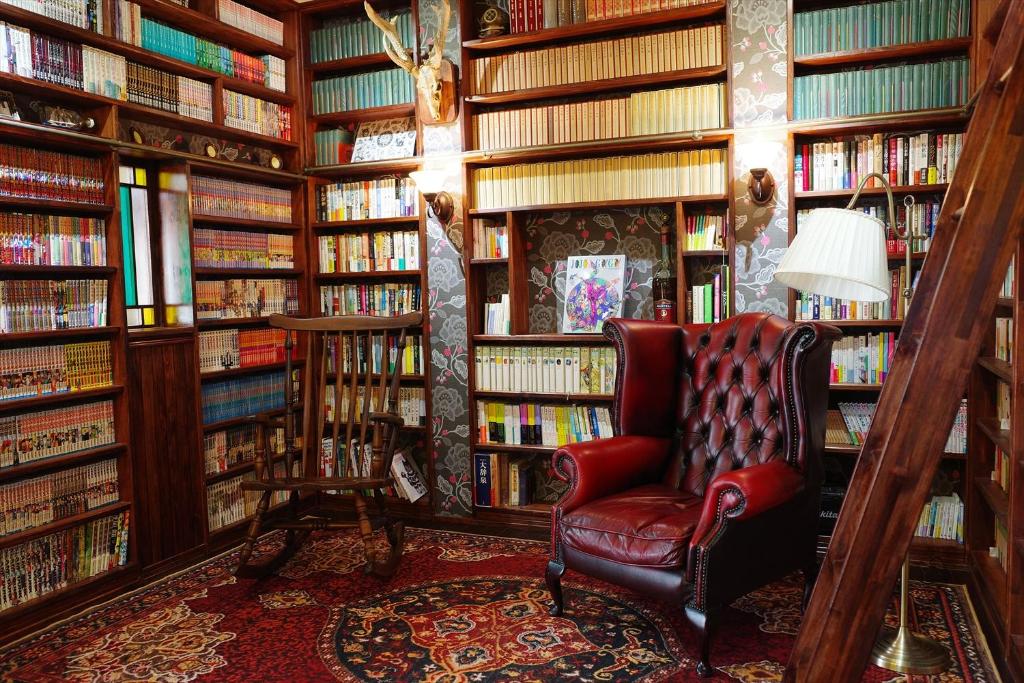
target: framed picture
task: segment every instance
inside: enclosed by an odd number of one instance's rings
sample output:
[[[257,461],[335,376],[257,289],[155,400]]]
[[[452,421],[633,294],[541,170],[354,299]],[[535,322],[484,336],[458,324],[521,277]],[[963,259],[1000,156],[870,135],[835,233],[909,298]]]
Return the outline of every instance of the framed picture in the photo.
[[[357,130],[351,162],[374,161],[412,157],[415,153],[416,131],[415,120],[411,117],[365,122],[361,123]]]

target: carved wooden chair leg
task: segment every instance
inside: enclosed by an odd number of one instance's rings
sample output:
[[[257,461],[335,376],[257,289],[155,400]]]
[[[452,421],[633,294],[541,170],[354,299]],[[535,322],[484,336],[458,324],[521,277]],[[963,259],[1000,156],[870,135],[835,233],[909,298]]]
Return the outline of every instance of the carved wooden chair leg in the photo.
[[[250,522],[243,545],[240,552],[238,565],[235,572],[236,576],[252,575],[254,569],[247,564],[251,558],[255,543],[258,539],[262,525],[262,520],[268,509],[271,496],[271,492],[265,490],[261,495],[251,522]]]
[[[365,558],[367,562],[364,568],[365,573],[371,573],[373,567],[376,561],[376,554],[373,545],[373,526],[367,512],[367,506],[365,497],[361,492],[357,491],[353,494],[354,503],[359,530],[364,549]]]

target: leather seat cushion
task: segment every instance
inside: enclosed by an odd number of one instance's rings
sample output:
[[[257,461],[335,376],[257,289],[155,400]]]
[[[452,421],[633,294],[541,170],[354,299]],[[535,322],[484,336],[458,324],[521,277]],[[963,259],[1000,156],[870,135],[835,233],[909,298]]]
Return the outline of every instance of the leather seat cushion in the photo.
[[[564,516],[561,521],[562,543],[578,551],[623,564],[663,568],[682,567],[687,557],[688,546],[701,514],[703,499],[661,484],[651,484],[634,488],[587,503]]]

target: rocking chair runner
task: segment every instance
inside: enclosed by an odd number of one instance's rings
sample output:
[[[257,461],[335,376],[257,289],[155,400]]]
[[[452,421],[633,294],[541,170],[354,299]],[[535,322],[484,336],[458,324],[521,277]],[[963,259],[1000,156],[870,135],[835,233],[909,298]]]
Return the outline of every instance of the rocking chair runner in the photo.
[[[295,553],[313,530],[348,528],[351,522],[334,519],[332,513],[339,509],[337,491],[350,491],[367,561],[365,571],[387,578],[393,574],[403,553],[404,525],[388,517],[384,491],[392,482],[390,467],[404,421],[397,412],[401,364],[408,329],[422,324],[422,314],[414,313],[396,317],[354,316],[307,319],[271,315],[269,325],[286,331],[285,413],[283,419],[260,416],[252,418],[257,427],[255,480],[241,483],[242,491],[260,491],[260,497],[242,548],[236,575],[261,576],[275,571]],[[307,333],[306,356],[302,378],[303,391],[300,432],[296,434],[296,397],[292,358],[293,334]],[[249,564],[258,535],[269,529],[286,529],[285,547],[261,566]],[[276,477],[269,441],[270,430],[284,428],[284,476]],[[274,492],[284,492],[289,496],[286,517],[278,520],[265,520]],[[321,443],[329,435],[332,455],[337,455],[337,472],[322,472]],[[380,558],[373,542],[373,531],[384,527],[389,545],[387,556]],[[314,493],[314,506],[300,515],[300,493]],[[396,348],[396,372],[389,372],[389,350],[392,339]],[[372,519],[367,509],[367,497],[372,497],[378,512]],[[367,448],[370,452],[368,477],[364,474]],[[294,476],[294,463],[300,463],[301,475]],[[379,373],[374,372],[374,357],[379,358]],[[328,421],[328,408],[334,417]]]

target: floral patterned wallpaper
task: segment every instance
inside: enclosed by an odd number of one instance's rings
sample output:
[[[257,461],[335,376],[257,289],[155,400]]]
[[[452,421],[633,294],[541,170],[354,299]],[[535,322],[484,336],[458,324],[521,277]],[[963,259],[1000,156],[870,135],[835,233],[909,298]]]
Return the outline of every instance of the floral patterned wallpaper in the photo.
[[[733,188],[735,213],[733,221],[736,238],[735,311],[768,311],[784,315],[788,314],[788,288],[772,281],[775,268],[781,259],[788,244],[788,162],[786,133],[780,128],[772,128],[773,124],[786,123],[787,116],[787,0],[734,0],[730,5],[731,62],[733,81],[733,123],[737,131],[734,137]],[[767,167],[775,178],[776,192],[773,202],[763,208],[752,203],[746,188],[750,168]]]
[[[624,289],[623,317],[653,319],[652,282],[660,247],[660,231],[663,225],[671,228],[675,218],[659,207],[630,207],[572,213],[564,212],[533,214],[527,217],[525,226],[529,295],[529,332],[534,333],[558,333],[562,315],[566,274],[567,256],[587,254],[625,254],[627,258]]]

